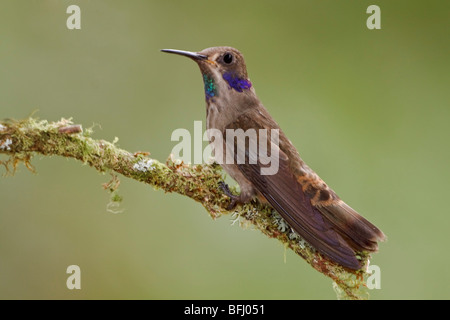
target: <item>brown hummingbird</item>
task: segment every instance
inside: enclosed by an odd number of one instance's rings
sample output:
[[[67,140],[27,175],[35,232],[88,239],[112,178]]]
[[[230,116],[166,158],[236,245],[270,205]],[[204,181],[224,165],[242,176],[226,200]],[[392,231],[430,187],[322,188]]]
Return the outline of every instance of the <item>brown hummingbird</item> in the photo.
[[[225,138],[223,142],[215,136],[208,138],[215,149],[224,148],[223,157],[227,154],[233,154],[233,160],[238,160],[236,156],[241,150],[245,161],[218,161],[224,169],[240,186],[240,192],[238,196],[232,194],[226,185],[222,184],[224,192],[232,199],[230,209],[237,203],[246,203],[256,196],[267,202],[282,216],[292,229],[313,247],[328,258],[344,267],[354,270],[361,269],[361,262],[355,257],[359,253],[378,251],[378,242],[386,239],[384,233],[342,201],[330,187],[311,169],[304,163],[296,149],[267,111],[258,98],[248,76],[244,59],[239,51],[231,47],[213,47],[197,52],[167,49],[161,51],[185,56],[194,60],[200,68],[204,80],[207,118],[206,128],[221,132]],[[265,129],[270,131],[267,135],[267,149],[278,156],[278,168],[274,174],[262,174],[261,168],[267,167],[267,162],[259,158],[252,162],[254,158],[249,150],[250,144],[257,138],[249,136],[244,144],[237,144],[234,138],[231,143],[226,138],[231,129],[246,131],[250,129],[260,132]],[[273,142],[273,129],[279,134],[277,143]]]

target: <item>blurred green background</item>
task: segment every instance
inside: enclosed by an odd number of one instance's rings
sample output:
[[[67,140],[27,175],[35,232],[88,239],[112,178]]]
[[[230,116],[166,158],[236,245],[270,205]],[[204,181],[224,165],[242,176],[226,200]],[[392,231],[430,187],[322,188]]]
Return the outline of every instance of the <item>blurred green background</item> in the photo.
[[[151,156],[164,162],[176,143],[169,140],[175,128],[193,129],[193,120],[205,120],[203,84],[197,66],[190,60],[161,53],[158,49],[173,48],[197,51],[210,46],[227,45],[238,48],[245,56],[249,73],[259,97],[298,149],[304,160],[349,204],[382,229],[390,237],[370,262],[381,267],[381,290],[371,290],[371,299],[450,299],[449,256],[448,252],[450,216],[448,206],[450,115],[449,65],[450,2],[446,1],[184,1],[71,1],[49,0],[33,1],[1,0],[0,5],[0,118],[24,119],[37,109],[35,116],[53,121],[70,117],[87,128],[96,124],[94,137],[111,141],[117,136],[122,149],[151,151]],[[256,232],[231,225],[229,215],[213,221],[201,206],[188,198],[156,191],[147,185],[121,178],[122,214],[107,213],[108,194],[100,186],[111,178],[73,160],[35,156],[36,175],[21,166],[15,176],[0,177],[0,299],[59,298],[162,299],[336,299],[330,280],[317,272],[290,251],[285,254],[283,245]],[[368,30],[366,8],[373,3],[381,6],[382,30]],[[66,267],[72,264],[81,266],[81,290],[66,289]],[[66,8],[73,3],[81,7],[81,30],[66,29]]]

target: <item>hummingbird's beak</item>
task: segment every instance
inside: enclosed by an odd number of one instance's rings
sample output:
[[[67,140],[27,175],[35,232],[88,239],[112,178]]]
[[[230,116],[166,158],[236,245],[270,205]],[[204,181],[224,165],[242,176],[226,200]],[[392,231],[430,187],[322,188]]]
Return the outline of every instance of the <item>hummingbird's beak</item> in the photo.
[[[160,51],[168,53],[176,54],[188,57],[195,60],[204,60],[208,61],[208,57],[206,55],[202,55],[198,53],[194,52],[186,51],[182,50],[168,49],[163,49]]]

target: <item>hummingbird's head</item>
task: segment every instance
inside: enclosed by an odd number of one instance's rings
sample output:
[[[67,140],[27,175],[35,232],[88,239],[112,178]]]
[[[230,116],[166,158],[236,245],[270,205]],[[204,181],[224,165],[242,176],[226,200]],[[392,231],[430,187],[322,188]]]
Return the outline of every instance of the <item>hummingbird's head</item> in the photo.
[[[197,62],[202,73],[205,86],[205,94],[207,100],[225,94],[227,90],[232,90],[240,93],[248,91],[253,86],[248,78],[245,62],[243,56],[237,49],[230,47],[211,47],[198,52],[193,52],[180,50],[166,49],[160,51],[186,56]]]

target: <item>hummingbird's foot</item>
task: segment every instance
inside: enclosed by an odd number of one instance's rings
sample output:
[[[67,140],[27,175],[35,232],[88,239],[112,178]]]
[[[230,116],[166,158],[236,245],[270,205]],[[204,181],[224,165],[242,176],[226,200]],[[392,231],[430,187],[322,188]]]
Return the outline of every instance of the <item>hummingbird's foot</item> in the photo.
[[[235,195],[230,191],[229,186],[224,182],[222,181],[218,183],[220,188],[224,193],[226,195],[231,199],[230,203],[227,207],[226,209],[229,210],[231,210],[235,208],[237,204],[240,197]]]

